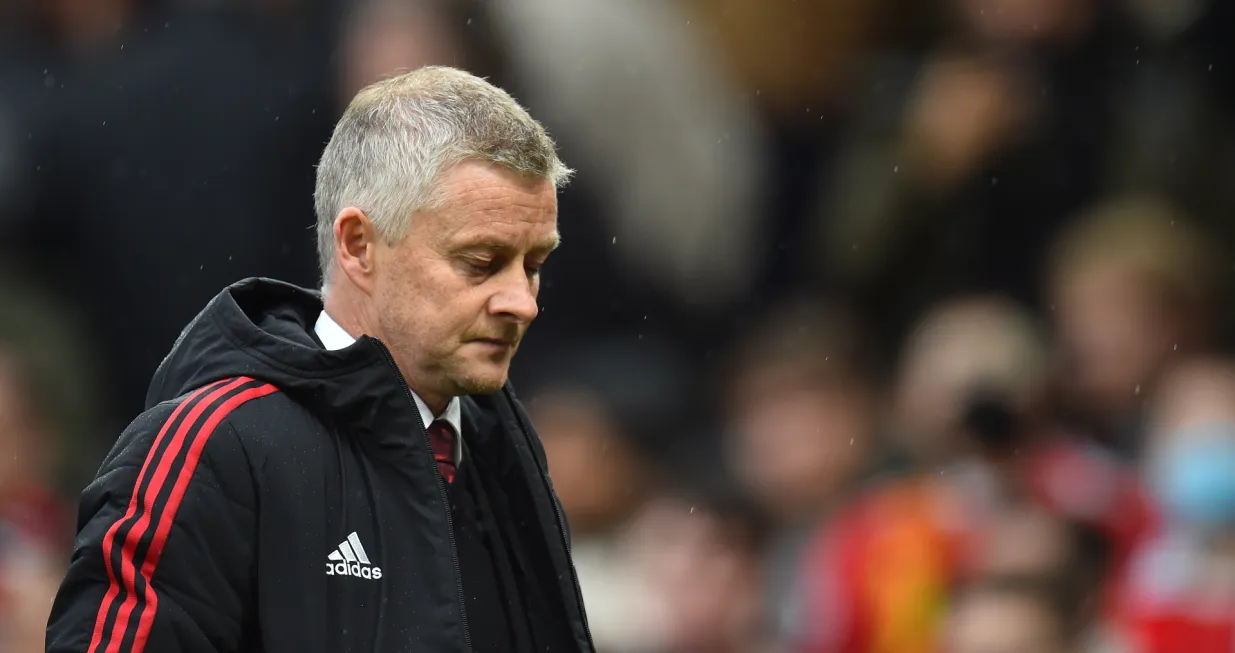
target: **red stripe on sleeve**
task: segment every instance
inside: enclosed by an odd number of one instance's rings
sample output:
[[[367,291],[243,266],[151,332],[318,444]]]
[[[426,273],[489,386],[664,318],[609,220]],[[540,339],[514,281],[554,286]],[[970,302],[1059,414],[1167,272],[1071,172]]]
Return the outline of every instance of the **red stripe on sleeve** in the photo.
[[[101,642],[110,608],[120,590],[120,585],[112,563],[113,547],[116,534],[122,525],[134,516],[140,503],[140,487],[153,460],[157,459],[157,453],[165,435],[184,409],[202,394],[224,382],[219,381],[195,391],[177,405],[170,416],[164,423],[156,437],[136,479],[134,489],[126,513],[111,526],[105,535],[102,545],[103,557],[109,580],[109,586],[98,611],[91,642],[88,651],[94,653]]]
[[[130,616],[139,601],[135,586],[137,569],[136,557],[138,544],[149,526],[157,509],[160,515],[167,511],[167,505],[157,506],[156,501],[187,438],[200,439],[201,430],[196,428],[197,420],[206,409],[218,399],[252,379],[240,377],[213,392],[203,401],[197,404],[177,429],[173,439],[162,456],[152,479],[142,492],[142,512],[127,534],[121,550],[121,576],[127,596],[119,609],[105,653],[119,653],[128,625]],[[185,460],[176,471],[177,478],[192,470]]]
[[[145,580],[143,597],[145,606],[142,612],[131,653],[142,653],[148,640],[158,604],[158,598],[151,585],[151,580],[167,541],[176,514],[207,442],[220,422],[239,406],[253,399],[265,396],[277,391],[275,386],[268,384],[246,390],[228,399],[210,416],[202,426],[199,434],[192,444],[160,520],[142,567],[141,572]]]

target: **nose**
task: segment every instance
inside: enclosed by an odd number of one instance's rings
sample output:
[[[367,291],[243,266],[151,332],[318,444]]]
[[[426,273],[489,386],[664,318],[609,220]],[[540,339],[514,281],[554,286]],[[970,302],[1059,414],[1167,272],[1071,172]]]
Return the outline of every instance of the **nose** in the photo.
[[[500,287],[491,297],[489,303],[489,310],[493,314],[521,324],[528,324],[536,318],[539,312],[534,284],[525,276],[517,275],[509,275],[510,279],[503,279]]]

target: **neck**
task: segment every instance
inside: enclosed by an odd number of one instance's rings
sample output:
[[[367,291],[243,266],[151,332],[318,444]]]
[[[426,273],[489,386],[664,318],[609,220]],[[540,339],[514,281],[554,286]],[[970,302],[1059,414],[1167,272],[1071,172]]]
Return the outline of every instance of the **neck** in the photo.
[[[383,339],[375,320],[371,319],[370,312],[367,308],[367,302],[363,301],[352,288],[343,287],[339,284],[330,284],[324,289],[323,306],[326,313],[345,331],[354,338],[358,338],[362,335],[368,335],[375,338]]]
[[[341,328],[354,338],[366,335],[382,341],[389,348],[391,341],[385,337],[367,299],[357,288],[331,282],[324,290],[323,306],[326,312]],[[429,389],[413,371],[409,361],[397,351],[390,349],[390,353],[409,387],[430,409],[434,415],[440,415],[453,397]]]

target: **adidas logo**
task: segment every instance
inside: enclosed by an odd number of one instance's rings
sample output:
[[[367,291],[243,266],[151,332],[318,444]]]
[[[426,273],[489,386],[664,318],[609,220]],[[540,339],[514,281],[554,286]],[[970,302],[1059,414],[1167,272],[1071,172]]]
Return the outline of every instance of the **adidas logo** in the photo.
[[[339,544],[337,549],[328,555],[327,570],[327,576],[352,576],[367,579],[377,580],[382,578],[382,571],[380,567],[371,566],[370,561],[358,537],[357,532],[352,532],[346,540]]]

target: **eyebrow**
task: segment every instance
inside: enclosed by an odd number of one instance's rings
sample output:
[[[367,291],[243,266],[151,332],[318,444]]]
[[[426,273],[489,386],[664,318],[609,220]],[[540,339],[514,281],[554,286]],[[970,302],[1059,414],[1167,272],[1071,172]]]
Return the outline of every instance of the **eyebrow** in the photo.
[[[460,249],[465,250],[475,250],[479,249],[493,251],[504,251],[512,249],[511,245],[507,242],[490,239],[486,239],[465,245]],[[560,246],[561,242],[561,236],[556,230],[551,236],[533,246],[532,250],[552,252]]]

